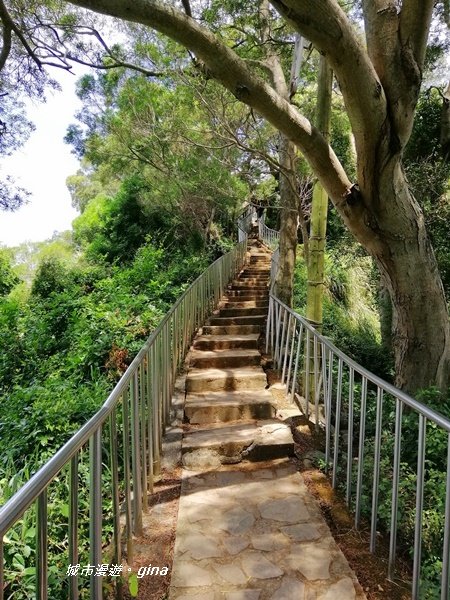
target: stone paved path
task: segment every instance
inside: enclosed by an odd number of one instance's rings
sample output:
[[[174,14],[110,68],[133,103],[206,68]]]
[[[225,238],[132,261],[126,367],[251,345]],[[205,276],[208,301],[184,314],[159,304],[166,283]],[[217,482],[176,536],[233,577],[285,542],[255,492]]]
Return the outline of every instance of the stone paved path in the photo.
[[[337,546],[314,501],[292,461],[279,459],[277,461],[225,467],[211,471],[196,472],[184,470],[169,600],[359,600],[366,598],[345,558]]]
[[[267,389],[267,380],[261,367],[257,341],[267,313],[267,289],[270,254],[256,243],[249,247],[248,265],[230,288],[222,305],[197,338],[190,356],[190,369],[186,378],[185,418],[191,425],[183,438],[182,447],[184,467],[169,600],[361,600],[365,598],[356,578],[332,537],[315,501],[308,491],[292,457],[294,446],[289,427],[278,418],[274,398]]]

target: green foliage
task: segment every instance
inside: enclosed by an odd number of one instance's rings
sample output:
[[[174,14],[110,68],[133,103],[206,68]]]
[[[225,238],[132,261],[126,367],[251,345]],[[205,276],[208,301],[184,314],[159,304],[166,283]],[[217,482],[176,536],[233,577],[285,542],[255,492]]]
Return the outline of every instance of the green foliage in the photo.
[[[12,266],[12,255],[11,251],[0,247],[0,297],[4,296],[10,292],[19,282],[19,279]]]
[[[323,333],[332,339],[341,350],[376,374],[390,380],[392,367],[391,357],[382,344],[376,298],[376,287],[372,277],[372,264],[371,259],[349,250],[347,254],[340,254],[330,251],[326,254],[325,267],[325,288],[323,314]],[[305,262],[300,258],[297,262],[294,289],[294,309],[303,314],[306,304],[307,274]]]

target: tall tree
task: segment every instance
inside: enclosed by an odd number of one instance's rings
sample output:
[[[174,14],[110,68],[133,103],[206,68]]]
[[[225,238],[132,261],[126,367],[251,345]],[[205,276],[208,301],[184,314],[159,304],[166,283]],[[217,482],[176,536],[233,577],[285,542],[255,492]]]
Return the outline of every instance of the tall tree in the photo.
[[[322,326],[323,306],[324,276],[325,249],[328,206],[328,195],[319,181],[314,186],[312,199],[309,246],[309,253],[307,264],[308,282],[306,312],[306,316],[320,331]],[[330,125],[333,73],[325,57],[321,55],[319,65],[316,114],[316,125],[328,142]]]
[[[208,72],[236,96],[263,116],[300,148],[352,233],[376,261],[386,280],[393,307],[393,332],[397,384],[410,391],[434,383],[444,389],[450,381],[450,328],[446,302],[434,255],[425,228],[423,216],[409,189],[402,166],[402,153],[410,135],[421,82],[426,47],[435,1],[431,0],[362,0],[366,45],[361,42],[361,37],[337,0],[270,0],[272,4],[287,21],[327,57],[341,88],[354,135],[357,155],[357,183],[351,181],[331,148],[319,131],[261,76],[217,35],[195,19],[197,6],[189,16],[169,4],[153,0],[72,0],[71,4],[157,29],[191,50]]]

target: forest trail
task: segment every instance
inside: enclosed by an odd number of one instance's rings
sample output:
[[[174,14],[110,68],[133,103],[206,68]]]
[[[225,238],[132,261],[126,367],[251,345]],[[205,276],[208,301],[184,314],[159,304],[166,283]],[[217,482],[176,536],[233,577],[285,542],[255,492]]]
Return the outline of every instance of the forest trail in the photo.
[[[270,252],[256,240],[249,239],[246,267],[228,288],[226,297],[196,338],[188,358],[190,367],[186,379],[185,421],[189,423],[182,440],[183,466],[182,484],[169,600],[362,600],[366,596],[333,538],[320,512],[319,506],[307,489],[293,457],[294,444],[290,428],[277,415],[276,401],[268,388],[266,375],[261,365],[260,338],[267,317]]]

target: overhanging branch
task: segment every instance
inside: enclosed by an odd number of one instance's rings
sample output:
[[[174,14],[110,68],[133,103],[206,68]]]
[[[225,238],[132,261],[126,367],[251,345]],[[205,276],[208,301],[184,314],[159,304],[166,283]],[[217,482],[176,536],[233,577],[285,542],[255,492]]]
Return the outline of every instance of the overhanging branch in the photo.
[[[149,26],[170,37],[195,53],[197,57],[203,61],[211,74],[240,100],[257,111],[296,144],[300,148],[330,196],[337,201],[344,195],[352,185],[335,154],[318,130],[287,101],[280,97],[264,80],[252,73],[243,60],[217,37],[192,19],[172,7],[155,0],[127,0],[110,2],[110,0],[72,0],[72,4],[125,20]]]

